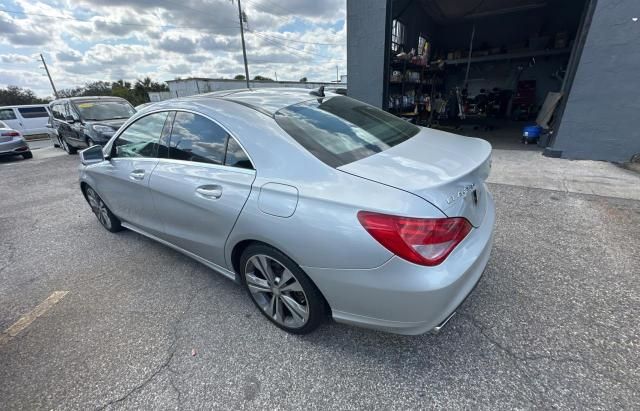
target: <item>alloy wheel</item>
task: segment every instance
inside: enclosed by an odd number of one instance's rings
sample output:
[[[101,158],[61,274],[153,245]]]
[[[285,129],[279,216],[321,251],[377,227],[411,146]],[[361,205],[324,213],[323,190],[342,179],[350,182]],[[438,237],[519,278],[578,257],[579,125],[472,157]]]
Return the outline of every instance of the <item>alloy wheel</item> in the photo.
[[[301,328],[306,324],[309,318],[309,306],[307,297],[300,283],[290,270],[277,260],[267,255],[257,254],[248,259],[245,269],[245,278],[247,286],[253,299],[266,315],[282,326],[290,328]]]
[[[108,209],[102,200],[92,188],[87,188],[87,198],[92,210],[97,217],[100,222],[105,228],[110,229],[111,227],[111,221],[109,217]]]

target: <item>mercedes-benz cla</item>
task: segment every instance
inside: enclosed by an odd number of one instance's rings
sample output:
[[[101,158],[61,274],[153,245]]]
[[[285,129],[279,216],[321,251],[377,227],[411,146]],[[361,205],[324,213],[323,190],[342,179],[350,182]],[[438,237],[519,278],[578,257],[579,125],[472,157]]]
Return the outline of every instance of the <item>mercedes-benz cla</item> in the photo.
[[[494,203],[485,183],[490,170],[491,147],[486,141],[415,126],[383,111],[345,96],[307,89],[264,89],[221,92],[160,102],[138,112],[123,125],[104,147],[94,146],[81,152],[81,190],[102,225],[112,233],[125,227],[182,252],[243,285],[263,316],[285,331],[302,334],[314,330],[328,315],[341,322],[404,334],[417,334],[440,328],[477,284],[490,256],[494,219]]]

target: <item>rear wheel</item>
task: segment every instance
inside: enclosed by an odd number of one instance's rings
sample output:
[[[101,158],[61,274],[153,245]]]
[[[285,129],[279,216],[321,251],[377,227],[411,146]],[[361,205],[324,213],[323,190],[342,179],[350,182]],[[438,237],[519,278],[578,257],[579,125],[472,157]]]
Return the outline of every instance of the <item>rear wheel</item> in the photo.
[[[25,160],[28,159],[34,158],[33,157],[33,155],[31,151],[29,151],[22,154],[22,155]]]
[[[68,143],[64,137],[62,137],[61,136],[60,141],[64,150],[69,154],[75,154],[77,153],[77,149],[74,147],[68,144]]]
[[[325,301],[318,289],[297,264],[281,252],[271,247],[260,244],[248,246],[241,256],[240,262],[242,281],[248,293],[263,315],[280,328],[290,333],[297,334],[306,334],[312,332],[321,324],[325,317]]]
[[[109,209],[97,193],[90,187],[86,187],[86,197],[92,210],[104,228],[111,232],[117,232],[122,230],[121,222]]]

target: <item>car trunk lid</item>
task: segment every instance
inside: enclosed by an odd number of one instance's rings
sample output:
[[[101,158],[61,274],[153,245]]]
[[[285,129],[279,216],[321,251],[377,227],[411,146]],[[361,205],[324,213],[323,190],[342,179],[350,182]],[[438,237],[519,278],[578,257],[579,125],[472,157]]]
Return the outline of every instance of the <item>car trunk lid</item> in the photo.
[[[437,207],[448,217],[465,217],[476,227],[480,225],[485,215],[487,194],[484,182],[489,174],[491,163],[491,145],[482,139],[465,137],[432,129],[423,128],[417,135],[398,145],[364,159],[338,167],[341,171],[404,190],[419,196]]]

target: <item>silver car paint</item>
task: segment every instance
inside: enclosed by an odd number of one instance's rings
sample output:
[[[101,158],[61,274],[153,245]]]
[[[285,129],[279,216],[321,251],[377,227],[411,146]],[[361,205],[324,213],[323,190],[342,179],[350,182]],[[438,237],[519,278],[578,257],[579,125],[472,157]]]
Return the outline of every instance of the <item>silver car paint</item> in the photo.
[[[228,275],[233,277],[232,253],[236,245],[245,240],[263,241],[279,249],[303,267],[330,304],[335,320],[402,333],[423,332],[434,327],[452,311],[474,286],[484,268],[490,250],[493,229],[494,209],[488,190],[484,199],[484,211],[469,235],[442,264],[436,267],[418,266],[394,256],[367,233],[357,220],[356,211],[364,210],[417,217],[445,217],[443,202],[458,183],[446,180],[457,176],[443,163],[432,169],[430,185],[439,174],[441,185],[435,184],[431,195],[423,185],[415,194],[396,181],[397,188],[388,181],[376,182],[369,171],[363,171],[370,163],[353,162],[343,171],[327,166],[303,148],[277,125],[273,119],[258,111],[218,97],[199,96],[157,103],[134,115],[106,145],[104,152],[108,153],[114,140],[127,125],[147,113],[166,110],[187,110],[209,117],[224,127],[245,149],[257,171],[245,174],[232,167],[216,166],[226,176],[240,179],[233,183],[214,177],[232,197],[231,214],[221,214],[232,221],[234,211],[239,213],[234,225],[229,222],[223,227],[199,227],[193,234],[194,225],[182,224],[171,233],[166,232],[167,221],[180,214],[178,219],[199,222],[208,215],[209,202],[199,206],[194,186],[178,187],[174,182],[182,171],[202,176],[212,172],[208,166],[167,159],[149,160],[151,176],[148,188],[152,204],[145,201],[148,218],[140,216],[136,221],[126,219],[127,226],[171,246]],[[116,159],[81,168],[81,180],[93,186],[111,209],[113,203],[135,216],[136,206],[120,204],[123,189],[111,185],[103,187],[96,176],[105,172]],[[446,156],[478,150],[481,158],[467,157],[471,169],[480,169],[480,163],[487,165],[490,147],[477,144],[477,139],[455,139],[446,151]],[[284,106],[308,99],[308,90],[283,94],[275,90],[269,104]],[[443,139],[453,136],[447,133],[434,135],[433,130],[424,130],[432,145],[429,149],[437,154]],[[160,166],[163,176],[154,184],[155,171]],[[396,147],[399,155],[413,139]],[[390,170],[381,163],[378,177]],[[473,178],[484,188],[481,172]],[[206,238],[207,229],[213,230],[217,238]],[[244,206],[237,207],[245,192],[247,196]],[[259,97],[268,100],[269,93],[261,92]],[[400,173],[406,177],[410,171],[409,166]],[[224,193],[218,201],[221,205],[226,199]],[[464,164],[465,158],[459,156],[459,163]],[[283,189],[282,185],[292,187],[296,190]],[[224,242],[224,253],[218,249]]]
[[[423,129],[420,133],[412,138],[410,142],[398,145],[373,156],[339,167],[340,170],[375,180],[416,194],[433,204],[450,217],[457,216],[466,217],[475,227],[481,223],[485,213],[485,201],[475,201],[464,187],[471,187],[476,190],[476,195],[484,196],[483,183],[489,175],[491,146],[484,140],[456,135],[433,129]]]

